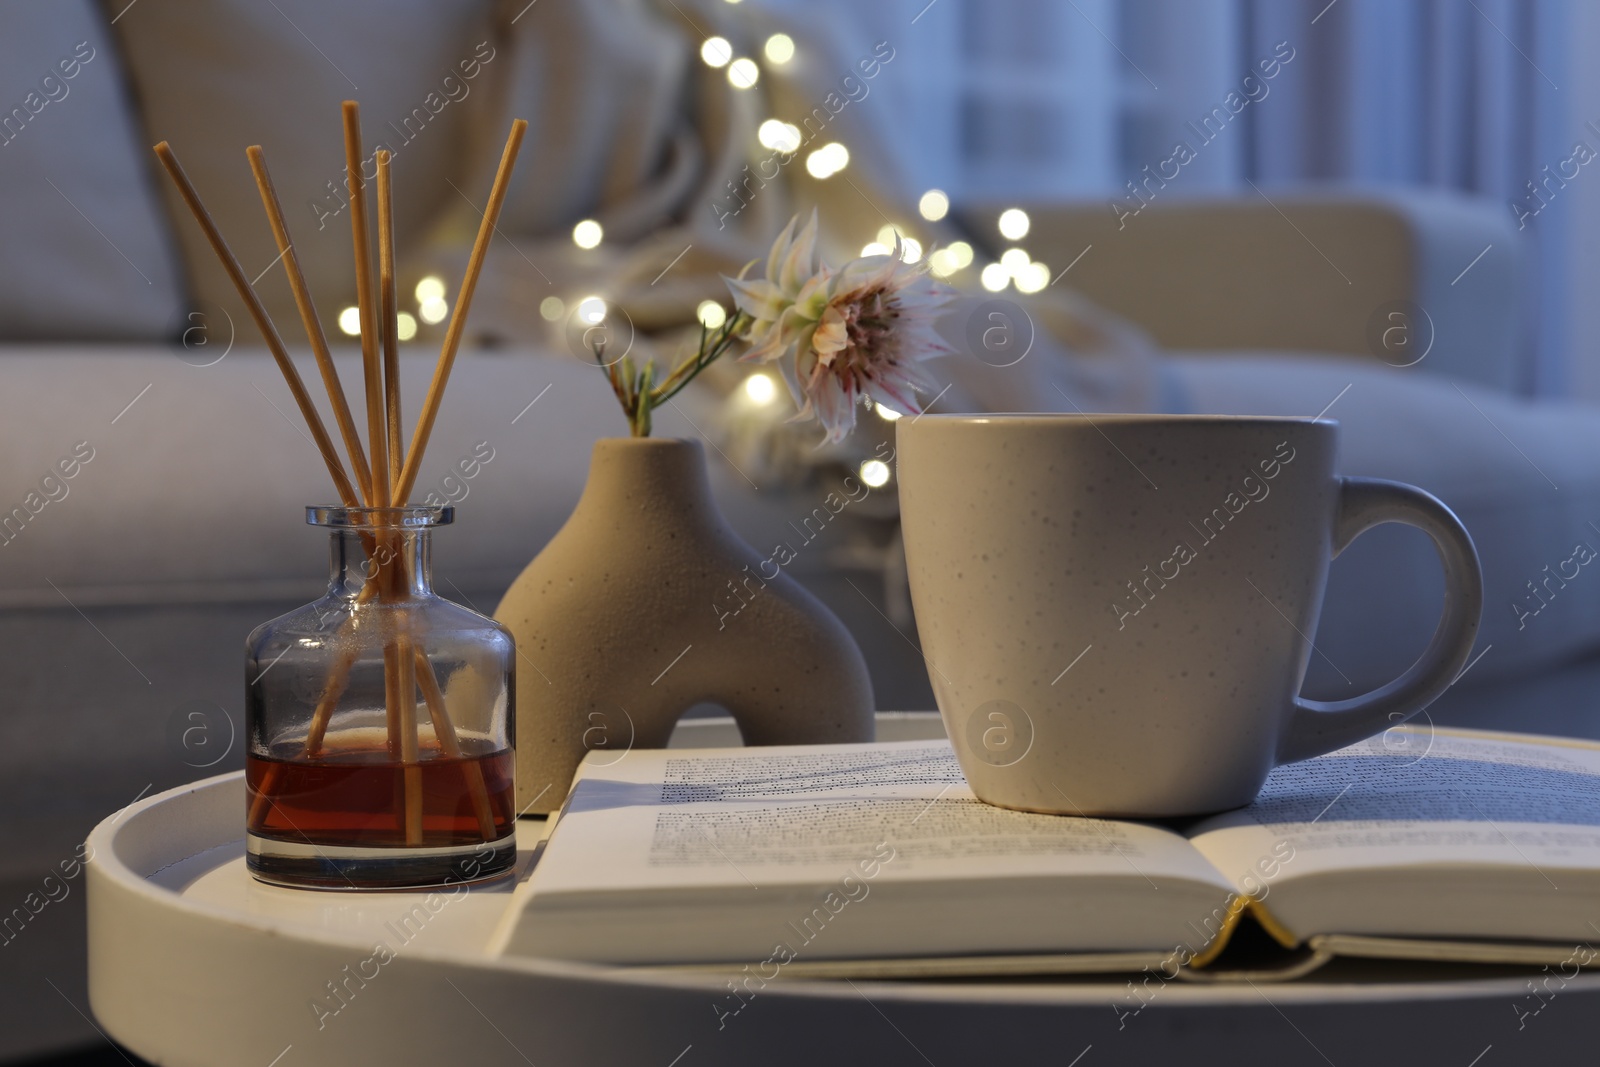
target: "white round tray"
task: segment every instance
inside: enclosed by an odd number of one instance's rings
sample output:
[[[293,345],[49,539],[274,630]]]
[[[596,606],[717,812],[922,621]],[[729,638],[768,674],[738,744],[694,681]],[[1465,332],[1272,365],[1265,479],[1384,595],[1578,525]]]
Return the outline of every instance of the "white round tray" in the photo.
[[[106,819],[93,831],[88,869],[89,979],[92,1010],[109,1035],[155,1064],[218,1067],[395,1064],[639,1064],[648,1067],[703,1067],[710,1064],[983,1064],[1048,1062],[1062,1065],[1207,1063],[1498,1064],[1540,1062],[1591,1049],[1600,975],[1563,976],[1554,971],[1487,978],[1471,967],[1404,981],[1405,968],[1381,965],[1286,984],[1212,985],[1094,980],[897,982],[781,980],[740,1002],[715,978],[490,956],[484,947],[510,899],[510,882],[476,888],[453,899],[417,893],[307,892],[259,884],[244,868],[242,773],[233,773],[150,797]],[[545,831],[543,819],[519,824],[520,879]]]

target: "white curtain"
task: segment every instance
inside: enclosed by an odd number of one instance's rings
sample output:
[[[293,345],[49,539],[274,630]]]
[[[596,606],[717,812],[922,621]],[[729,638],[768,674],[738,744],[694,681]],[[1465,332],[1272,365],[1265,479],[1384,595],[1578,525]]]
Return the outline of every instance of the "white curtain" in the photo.
[[[824,11],[836,33],[893,38],[900,57],[877,102],[892,148],[921,187],[939,186],[956,198],[1115,198],[1145,165],[1158,162],[1280,45],[1285,41],[1295,54],[1236,121],[1187,167],[1173,196],[1239,193],[1316,183],[1447,188],[1488,198],[1523,226],[1527,321],[1519,385],[1527,393],[1580,395],[1600,401],[1600,339],[1600,304],[1583,298],[1600,287],[1600,251],[1575,239],[1582,226],[1600,226],[1600,168],[1570,163],[1579,141],[1600,154],[1600,67],[1586,53],[1600,41],[1600,0],[1026,0],[881,0],[865,10],[857,0],[764,0]]]
[[[1529,275],[1527,340],[1521,384],[1528,393],[1562,393],[1571,388],[1570,323],[1576,280],[1568,266],[1576,182],[1600,183],[1571,158],[1576,140],[1600,152],[1600,135],[1585,127],[1571,70],[1576,40],[1573,5],[1567,0],[1334,0],[1241,0],[1240,23],[1244,54],[1263,52],[1288,39],[1297,51],[1292,77],[1280,79],[1272,105],[1249,110],[1243,172],[1263,187],[1316,181],[1445,187],[1494,199],[1522,226]]]

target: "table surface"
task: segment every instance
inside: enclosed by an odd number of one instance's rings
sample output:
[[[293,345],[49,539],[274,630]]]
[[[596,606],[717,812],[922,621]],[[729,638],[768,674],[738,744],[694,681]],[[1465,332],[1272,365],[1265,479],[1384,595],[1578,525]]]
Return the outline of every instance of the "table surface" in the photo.
[[[1098,1048],[1118,1063],[1163,1062],[1180,1050],[1189,1063],[1237,1062],[1257,1054],[1288,1062],[1360,1062],[1519,1063],[1589,1047],[1586,1021],[1600,1006],[1600,974],[1347,962],[1293,983],[1205,985],[1105,977],[929,982],[781,980],[730,993],[723,978],[491,956],[485,949],[511,898],[512,879],[446,897],[412,893],[311,893],[260,884],[244,868],[242,771],[148,798],[110,817],[92,834],[89,870],[90,995],[95,1014],[109,1034],[154,1063],[224,1065],[391,1062],[586,1063],[633,1062],[677,1067],[726,1062],[992,1063],[1046,1052],[1065,1063]],[[740,743],[731,719],[686,720],[672,743],[700,747]],[[881,714],[881,740],[943,736],[934,713]],[[520,881],[547,823],[526,818],[518,826]]]

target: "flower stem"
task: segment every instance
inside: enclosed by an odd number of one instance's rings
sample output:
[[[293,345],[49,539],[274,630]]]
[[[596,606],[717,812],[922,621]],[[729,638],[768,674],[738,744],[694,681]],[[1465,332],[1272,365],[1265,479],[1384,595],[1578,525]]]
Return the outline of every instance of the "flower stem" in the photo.
[[[750,321],[748,315],[742,311],[736,313],[715,330],[709,330],[702,325],[700,344],[695,356],[679,365],[661,384],[652,400],[652,406],[658,406],[673,397],[701,372],[726,353]]]
[[[655,373],[654,362],[649,360],[638,375],[635,393],[635,409],[632,420],[632,436],[644,438],[650,436],[652,428],[653,396],[651,387]]]
[[[649,437],[652,431],[654,410],[675,396],[704,370],[728,351],[750,323],[750,317],[741,310],[715,329],[701,327],[699,344],[694,354],[685,359],[658,383],[654,361],[649,361],[638,369],[626,355],[610,363],[605,362],[603,341],[596,341],[593,350],[596,364],[603,370],[628,422],[632,437]]]

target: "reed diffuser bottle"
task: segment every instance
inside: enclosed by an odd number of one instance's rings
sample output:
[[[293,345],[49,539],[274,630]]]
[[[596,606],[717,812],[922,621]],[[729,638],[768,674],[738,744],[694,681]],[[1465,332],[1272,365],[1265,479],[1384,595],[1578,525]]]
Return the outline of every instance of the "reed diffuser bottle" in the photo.
[[[374,279],[358,103],[345,100],[342,112],[368,434],[364,448],[260,146],[245,150],[349,459],[348,472],[274,322],[168,142],[154,150],[248,310],[295,401],[344,506],[308,509],[308,521],[331,530],[332,580],[324,598],[254,630],[247,643],[247,863],[256,878],[285,885],[342,889],[388,889],[465,882],[501,875],[515,866],[512,637],[492,620],[440,599],[432,592],[428,549],[432,529],[453,519],[452,507],[408,507],[467,321],[472,299],[528,123],[513,120],[410,445],[403,438],[398,349],[399,334],[391,154],[375,150],[378,271]]]
[[[495,621],[436,596],[430,580],[431,531],[452,521],[453,507],[408,506],[383,508],[308,507],[308,523],[331,531],[330,583],[325,597],[255,629],[247,643],[247,862],[255,877],[272,883],[338,889],[383,889],[470,882],[506,873],[515,863],[513,641]]]

